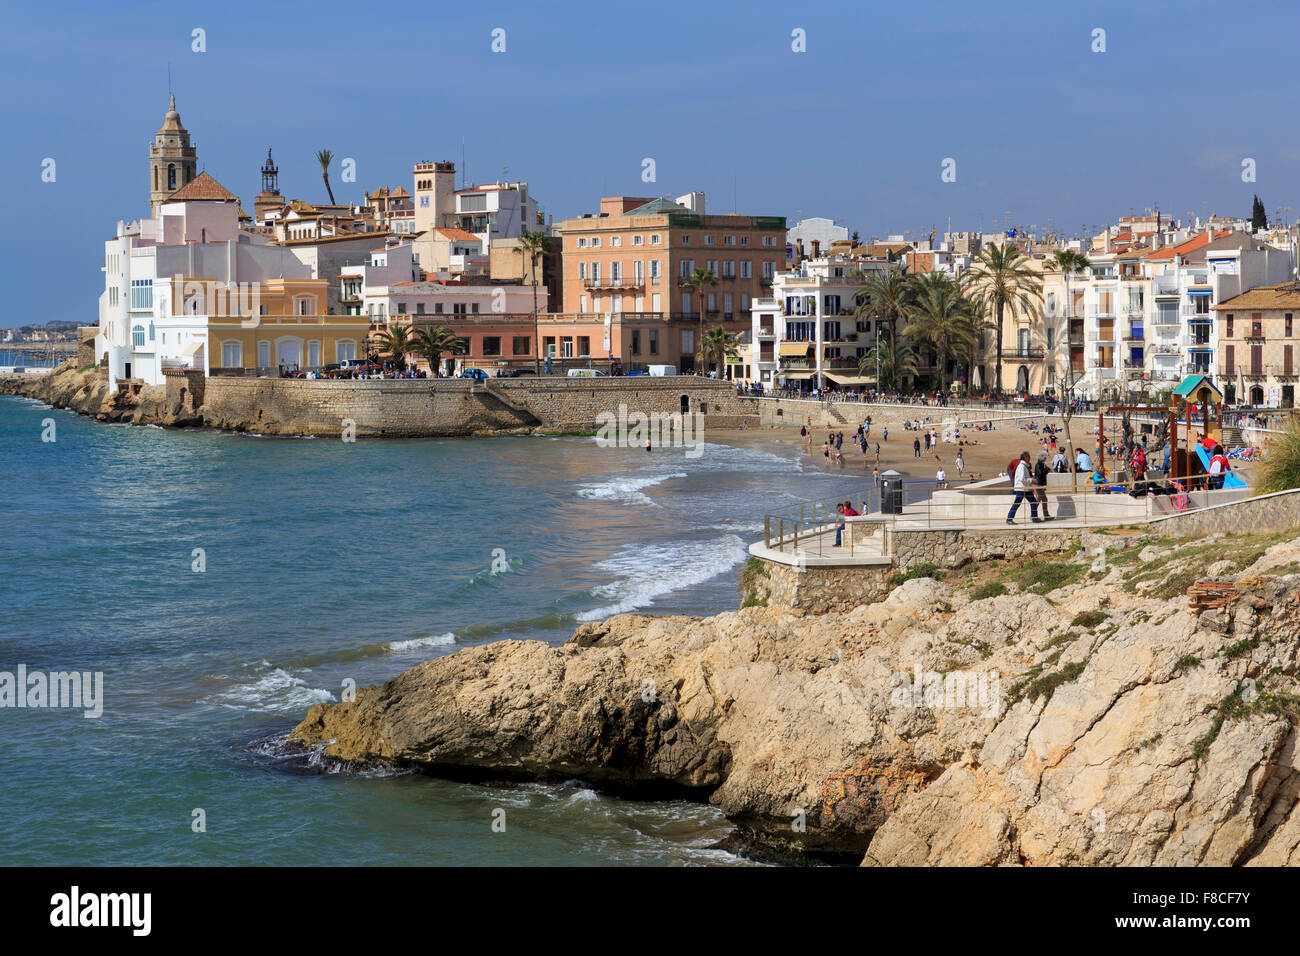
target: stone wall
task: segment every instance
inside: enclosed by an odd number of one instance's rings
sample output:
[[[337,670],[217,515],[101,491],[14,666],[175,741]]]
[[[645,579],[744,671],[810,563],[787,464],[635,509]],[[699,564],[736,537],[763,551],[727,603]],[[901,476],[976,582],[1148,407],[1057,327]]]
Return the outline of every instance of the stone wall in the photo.
[[[1149,529],[1164,537],[1183,537],[1202,536],[1218,532],[1239,533],[1262,533],[1278,531],[1300,526],[1300,489],[1293,489],[1214,506],[1197,511],[1167,516],[1153,520]]]
[[[1080,532],[1076,530],[1049,531],[1045,530],[970,531],[956,530],[914,530],[886,528],[885,552],[893,558],[897,567],[903,569],[919,564],[932,563],[941,568],[956,568],[973,561],[1022,557],[1032,555],[1073,550],[1080,541]]]
[[[597,430],[602,412],[618,417],[621,404],[630,412],[669,414],[681,411],[683,395],[691,412],[703,409],[705,427],[735,428],[744,417],[757,418],[756,400],[738,397],[730,384],[692,377],[664,379],[587,379],[493,380],[486,385],[467,380],[330,380],[258,379],[220,375],[206,380],[202,412],[204,423],[216,427],[270,434],[341,434],[346,420],[354,421],[357,436],[414,437],[538,431],[576,432]]]
[[[771,606],[798,609],[814,614],[845,610],[883,600],[892,589],[889,579],[896,571],[887,565],[832,568],[810,567],[803,569],[761,559],[767,571],[767,578],[763,583],[768,590],[767,604]]]

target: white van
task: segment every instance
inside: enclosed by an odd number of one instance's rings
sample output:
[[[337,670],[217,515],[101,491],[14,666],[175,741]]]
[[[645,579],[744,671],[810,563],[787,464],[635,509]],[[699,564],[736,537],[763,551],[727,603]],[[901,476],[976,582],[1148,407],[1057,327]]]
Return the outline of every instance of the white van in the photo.
[[[595,368],[574,368],[567,371],[567,376],[576,378],[587,377],[601,377],[607,374]]]
[[[647,367],[649,375],[655,377],[675,376],[678,374],[675,365],[650,365]]]

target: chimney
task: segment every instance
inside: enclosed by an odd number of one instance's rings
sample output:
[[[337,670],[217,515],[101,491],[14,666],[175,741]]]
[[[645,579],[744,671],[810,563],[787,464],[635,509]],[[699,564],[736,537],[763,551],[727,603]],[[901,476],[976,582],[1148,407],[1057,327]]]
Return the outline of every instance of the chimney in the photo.
[[[1106,227],[1104,234],[1104,239],[1103,252],[1108,253],[1111,251],[1111,231],[1109,227]]]
[[[816,259],[820,257],[820,240],[812,240],[811,244],[812,248],[812,258]]]
[[[797,258],[801,261],[805,258],[804,253],[804,244],[802,238],[798,238],[796,241],[796,246]]]

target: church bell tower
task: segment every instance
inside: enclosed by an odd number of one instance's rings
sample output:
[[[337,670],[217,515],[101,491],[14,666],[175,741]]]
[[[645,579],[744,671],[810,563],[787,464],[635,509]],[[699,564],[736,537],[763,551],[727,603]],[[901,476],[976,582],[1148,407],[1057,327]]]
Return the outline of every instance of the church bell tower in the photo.
[[[173,94],[163,123],[150,146],[150,193],[151,215],[156,215],[160,206],[174,193],[195,178],[197,171],[196,149],[192,144],[190,134],[182,125]]]

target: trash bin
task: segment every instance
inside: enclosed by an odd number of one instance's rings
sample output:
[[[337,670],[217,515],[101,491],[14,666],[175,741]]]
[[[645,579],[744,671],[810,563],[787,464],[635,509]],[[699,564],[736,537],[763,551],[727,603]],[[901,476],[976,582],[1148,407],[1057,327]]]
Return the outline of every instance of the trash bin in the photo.
[[[901,474],[891,469],[883,473],[881,477],[881,514],[901,514],[903,510],[903,486]]]

